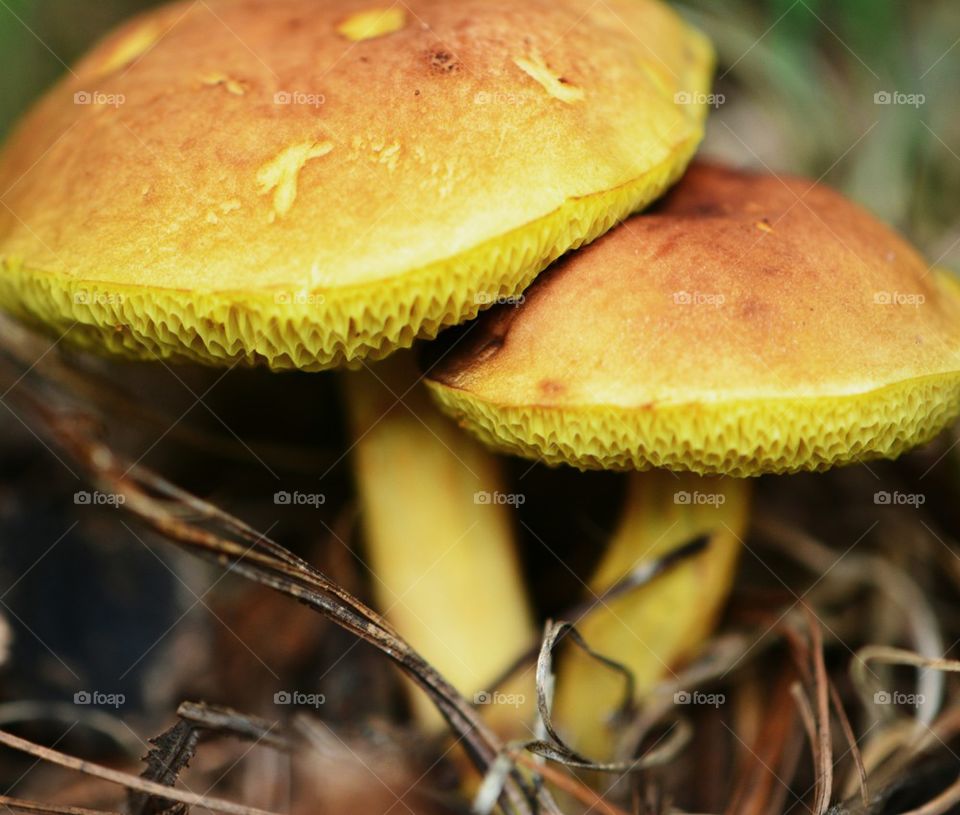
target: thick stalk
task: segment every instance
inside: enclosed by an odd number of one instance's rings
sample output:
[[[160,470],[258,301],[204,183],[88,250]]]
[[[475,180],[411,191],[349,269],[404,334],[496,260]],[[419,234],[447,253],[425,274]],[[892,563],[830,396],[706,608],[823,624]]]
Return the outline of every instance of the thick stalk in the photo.
[[[649,561],[701,535],[709,535],[708,547],[642,588],[598,605],[576,625],[591,648],[628,666],[635,675],[638,701],[657,683],[669,679],[683,662],[692,656],[711,631],[730,590],[748,516],[749,483],[742,479],[705,477],[656,471],[630,474],[624,515],[589,585],[591,600],[628,575],[637,565]],[[613,759],[616,743],[610,720],[623,694],[623,678],[586,657],[580,650],[567,647],[558,669],[554,718],[571,745],[590,757],[605,760]]]
[[[534,629],[517,558],[509,505],[505,505],[497,460],[439,413],[425,393],[410,354],[399,353],[371,368],[344,374],[347,407],[356,442],[352,452],[365,536],[365,551],[379,608],[398,630],[446,679],[468,698],[487,692],[478,699],[489,706],[484,718],[504,736],[528,735],[520,721],[532,708],[532,679],[528,691],[511,686],[494,695],[490,684],[532,640]],[[428,727],[441,724],[434,706],[418,689],[410,695],[417,719]]]

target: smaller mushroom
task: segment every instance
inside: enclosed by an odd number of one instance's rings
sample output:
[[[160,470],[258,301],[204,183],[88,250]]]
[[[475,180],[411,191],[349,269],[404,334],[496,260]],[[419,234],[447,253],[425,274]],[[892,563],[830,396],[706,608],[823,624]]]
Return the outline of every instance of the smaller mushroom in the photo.
[[[960,299],[956,282],[929,267],[900,236],[839,194],[808,180],[754,174],[698,163],[662,202],[541,274],[519,307],[500,307],[484,315],[438,362],[427,382],[442,408],[497,450],[583,469],[656,470],[633,473],[626,517],[590,586],[598,595],[649,553],[704,531],[713,534],[708,550],[661,580],[658,585],[602,606],[580,624],[587,640],[634,670],[642,693],[691,652],[713,621],[729,584],[735,548],[746,518],[748,476],[828,468],[879,457],[893,457],[930,439],[960,413]],[[583,751],[604,758],[614,749],[603,716],[596,710],[597,671],[591,685],[572,658],[560,666],[555,712],[559,722]],[[684,472],[678,481],[664,469]]]

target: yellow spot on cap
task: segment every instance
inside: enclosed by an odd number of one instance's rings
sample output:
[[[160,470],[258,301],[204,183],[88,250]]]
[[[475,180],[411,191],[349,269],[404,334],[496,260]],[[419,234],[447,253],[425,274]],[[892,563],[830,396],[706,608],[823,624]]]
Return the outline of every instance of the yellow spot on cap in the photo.
[[[543,86],[547,93],[561,101],[569,104],[582,100],[584,96],[584,91],[566,81],[549,67],[540,54],[535,52],[531,57],[518,57],[513,60],[515,64],[529,76]]]
[[[766,219],[755,222],[756,228],[761,231],[767,233],[773,233],[774,229]]]
[[[389,171],[392,172],[395,170],[399,160],[400,150],[400,145],[396,143],[377,151],[379,154],[379,163],[386,165]]]
[[[246,87],[242,82],[232,79],[224,74],[216,73],[212,73],[201,76],[201,82],[205,85],[213,87],[222,86],[230,93],[239,96],[243,96],[246,92]]]
[[[380,37],[402,29],[406,23],[406,12],[400,5],[385,9],[371,9],[353,14],[342,21],[336,28],[337,32],[347,39],[356,42]]]
[[[157,22],[153,21],[141,25],[122,38],[105,56],[102,60],[94,69],[97,76],[105,76],[117,70],[127,67],[152,48],[160,38],[163,32]]]
[[[321,157],[332,151],[334,144],[328,142],[306,142],[290,146],[260,168],[257,174],[257,179],[261,196],[273,192],[273,203],[274,215],[282,217],[288,213],[296,200],[299,174],[308,161]]]

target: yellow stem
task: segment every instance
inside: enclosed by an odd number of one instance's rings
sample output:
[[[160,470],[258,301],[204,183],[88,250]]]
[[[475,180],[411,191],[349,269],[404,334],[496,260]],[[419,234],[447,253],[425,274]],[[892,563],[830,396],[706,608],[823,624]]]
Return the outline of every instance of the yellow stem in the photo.
[[[498,501],[503,494],[497,460],[439,413],[418,381],[418,374],[410,353],[397,353],[381,364],[344,375],[348,410],[355,437],[354,466],[363,519],[366,549],[379,606],[404,637],[468,698],[491,689],[490,684],[529,643],[535,632],[516,554],[509,505]],[[528,734],[519,723],[534,701],[531,689],[524,693],[514,686],[487,698],[489,723],[505,735]],[[418,689],[411,697],[418,720],[427,727],[439,725],[439,715]]]
[[[656,684],[671,677],[683,662],[691,657],[711,631],[730,590],[748,516],[750,486],[746,480],[654,471],[631,474],[623,518],[589,585],[597,596],[630,573],[635,566],[656,558],[701,535],[709,535],[708,547],[649,584],[602,604],[576,624],[591,648],[628,666],[635,673],[637,697],[642,698]],[[597,759],[612,759],[617,744],[609,721],[624,693],[622,676],[599,665],[572,646],[565,649],[559,664],[553,717],[566,738],[583,753]]]

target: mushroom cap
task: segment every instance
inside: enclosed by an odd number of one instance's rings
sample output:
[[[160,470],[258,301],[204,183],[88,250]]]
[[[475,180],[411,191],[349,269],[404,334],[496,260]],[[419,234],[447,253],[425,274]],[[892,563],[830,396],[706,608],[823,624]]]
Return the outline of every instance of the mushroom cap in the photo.
[[[0,156],[0,303],[89,345],[138,356],[185,356],[205,362],[264,362],[276,368],[318,369],[385,354],[475,315],[499,295],[520,291],[553,259],[598,235],[658,195],[681,174],[701,138],[713,54],[707,41],[659,0],[413,0],[395,5],[383,0],[189,0],[140,15],[104,40],[24,118]]]
[[[754,174],[696,163],[676,188],[648,213],[633,217],[590,246],[561,260],[537,279],[518,306],[501,305],[464,330],[431,371],[428,384],[442,406],[487,443],[523,456],[585,468],[623,469],[656,467],[740,476],[825,468],[872,457],[891,457],[931,437],[960,412],[960,300],[957,283],[944,272],[932,272],[913,248],[870,214],[824,186],[803,179]]]

